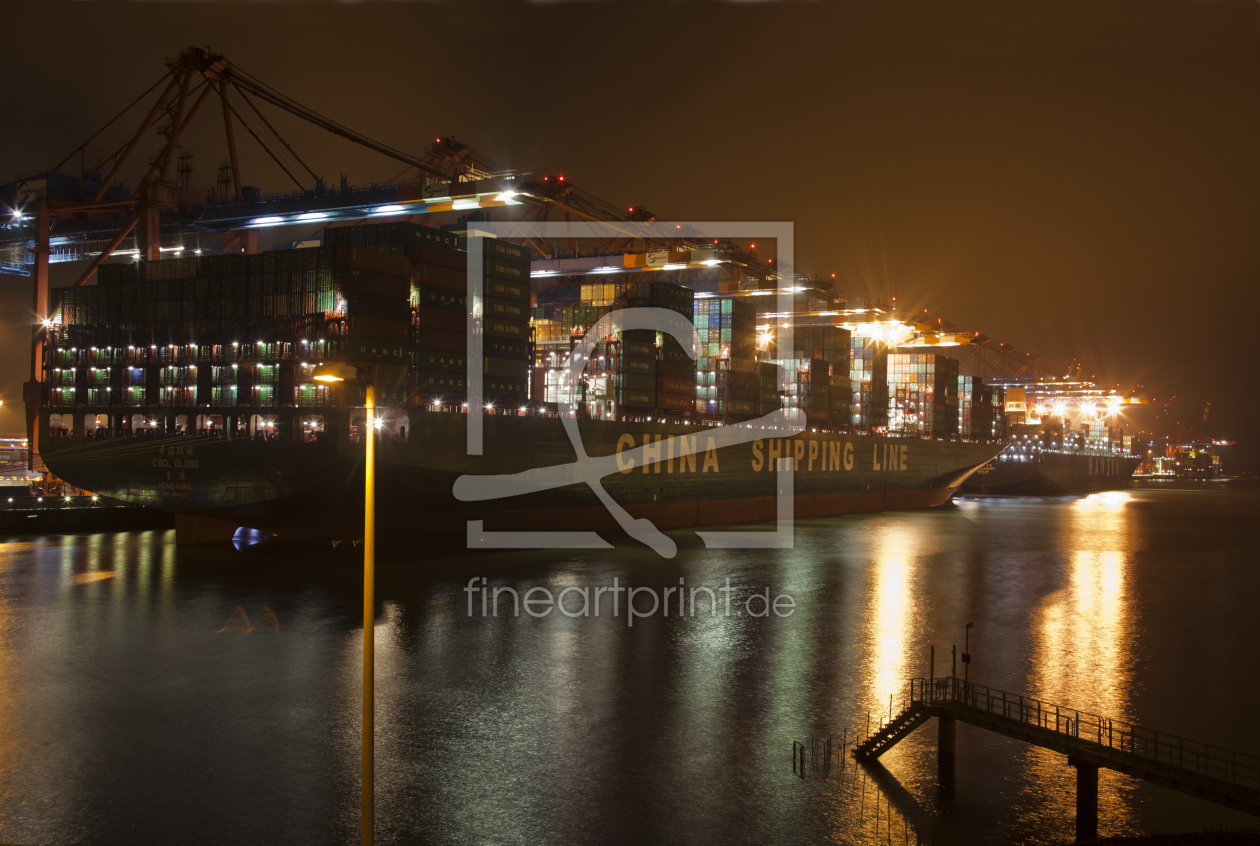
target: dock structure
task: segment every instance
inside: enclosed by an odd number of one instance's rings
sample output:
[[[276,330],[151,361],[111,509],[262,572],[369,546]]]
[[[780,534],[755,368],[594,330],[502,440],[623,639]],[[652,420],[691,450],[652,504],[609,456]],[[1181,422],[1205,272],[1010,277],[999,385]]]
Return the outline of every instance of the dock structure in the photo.
[[[934,716],[938,721],[938,766],[941,783],[953,783],[956,725],[959,721],[1059,752],[1077,769],[1076,836],[1078,840],[1096,839],[1098,828],[1098,769],[1107,768],[1260,817],[1260,758],[1020,695],[965,682],[957,677],[911,680],[901,709],[852,749],[857,759],[874,760]]]

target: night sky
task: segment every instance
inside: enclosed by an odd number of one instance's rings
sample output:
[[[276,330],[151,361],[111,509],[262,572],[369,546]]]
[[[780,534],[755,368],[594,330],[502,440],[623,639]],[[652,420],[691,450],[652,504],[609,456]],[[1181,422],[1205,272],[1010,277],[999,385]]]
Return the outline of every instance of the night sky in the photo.
[[[1245,442],[1250,470],[1257,471],[1256,285],[1260,269],[1260,7],[1254,2],[1056,2],[1045,3],[665,4],[645,3],[459,4],[9,4],[0,69],[8,89],[0,145],[0,179],[59,160],[164,73],[163,60],[190,44],[209,45],[255,76],[317,111],[399,148],[419,153],[438,135],[452,135],[497,160],[525,171],[559,173],[614,205],[644,205],[663,219],[794,220],[799,270],[839,276],[841,294],[896,296],[1058,363],[1080,358],[1102,382],[1144,386],[1160,403],[1174,394],[1173,421],[1198,424],[1205,401],[1213,404],[1205,434]],[[28,281],[0,276],[3,335],[0,341],[0,430],[22,430],[20,385],[27,371]],[[311,165],[332,183],[386,181],[402,166],[282,117],[275,125]],[[198,156],[193,184],[210,186],[225,149],[216,102],[185,142]],[[246,182],[275,192],[292,186],[248,139],[239,136]],[[53,284],[72,282],[77,265],[54,265]]]

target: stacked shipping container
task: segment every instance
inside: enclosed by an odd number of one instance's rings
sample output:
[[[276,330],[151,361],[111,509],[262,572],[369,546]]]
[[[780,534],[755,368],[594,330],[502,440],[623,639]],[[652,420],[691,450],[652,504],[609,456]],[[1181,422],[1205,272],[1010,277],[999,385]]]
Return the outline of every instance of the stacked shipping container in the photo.
[[[958,434],[958,361],[939,354],[923,353],[893,353],[887,357],[888,431],[930,437],[944,437]]]
[[[980,377],[960,375],[958,379],[959,411],[959,433],[962,437],[973,440],[1004,439],[1006,435],[1005,426],[1005,417],[1002,413],[1004,401],[1003,388],[985,385]]]

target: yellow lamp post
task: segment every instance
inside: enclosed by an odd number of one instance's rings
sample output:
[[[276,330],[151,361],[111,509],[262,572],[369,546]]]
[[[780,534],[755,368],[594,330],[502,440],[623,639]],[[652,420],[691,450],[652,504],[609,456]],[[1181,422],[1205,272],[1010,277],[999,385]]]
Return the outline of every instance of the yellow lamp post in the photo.
[[[330,363],[317,366],[312,378],[322,382],[342,382],[349,378],[365,383],[366,440],[365,452],[364,576],[363,599],[363,636],[361,796],[361,846],[372,846],[374,830],[374,586],[375,480],[375,424],[374,415],[375,393],[373,384],[366,378],[363,370],[342,363]]]

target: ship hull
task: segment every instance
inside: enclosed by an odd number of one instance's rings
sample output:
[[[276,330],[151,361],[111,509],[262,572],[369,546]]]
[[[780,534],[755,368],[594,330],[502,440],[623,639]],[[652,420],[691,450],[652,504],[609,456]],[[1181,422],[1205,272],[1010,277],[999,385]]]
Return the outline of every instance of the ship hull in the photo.
[[[1017,455],[1004,455],[995,458],[980,468],[963,483],[962,492],[978,494],[1047,496],[1097,492],[1127,488],[1141,460],[1139,456],[1114,456],[1042,451],[1021,461]]]
[[[771,521],[779,514],[780,468],[791,468],[793,517],[816,517],[933,506],[946,502],[968,476],[996,454],[1001,445],[808,432],[791,437],[769,428],[746,442],[723,447],[714,427],[580,421],[581,449],[604,469],[593,477],[634,518],[645,518],[661,529]],[[351,536],[362,527],[363,445],[351,442],[347,409],[323,409],[327,438],[323,442],[175,437],[158,438],[48,439],[42,449],[43,460],[56,475],[76,485],[132,503],[291,536]],[[577,452],[558,417],[485,416],[482,455],[467,455],[468,415],[410,410],[407,441],[378,444],[377,526],[384,533],[466,532],[468,521],[482,521],[486,531],[617,529],[619,523],[575,468],[570,482],[521,491],[512,476],[548,467],[577,468]],[[484,478],[489,491],[470,498],[456,495],[460,478]],[[505,496],[494,496],[501,483]]]

